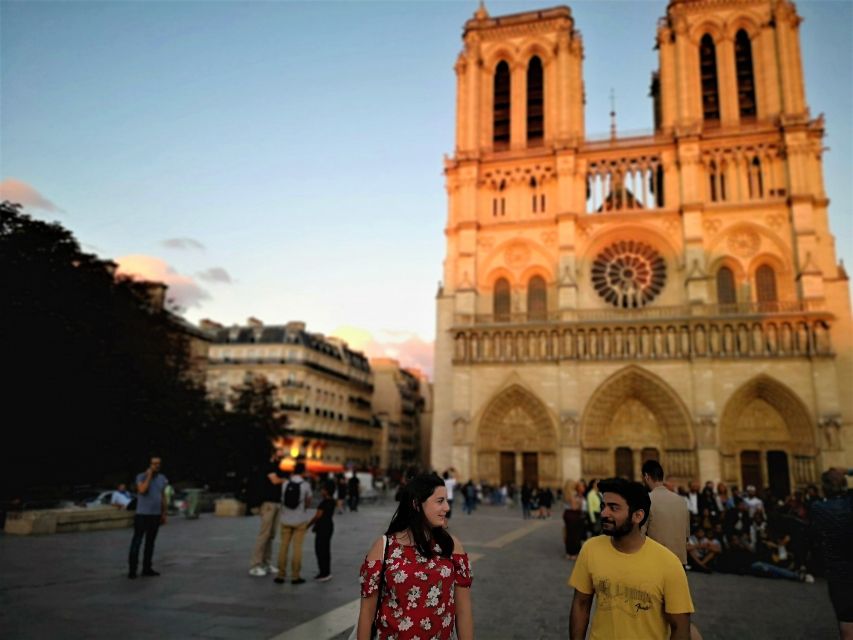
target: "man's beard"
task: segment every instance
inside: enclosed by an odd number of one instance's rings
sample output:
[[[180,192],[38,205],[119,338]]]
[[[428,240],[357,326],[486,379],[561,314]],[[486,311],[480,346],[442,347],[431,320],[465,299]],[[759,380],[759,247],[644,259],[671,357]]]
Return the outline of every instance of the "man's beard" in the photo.
[[[624,524],[618,527],[615,527],[611,529],[602,528],[602,533],[608,536],[616,538],[620,538],[631,533],[633,529],[633,523],[627,518]]]

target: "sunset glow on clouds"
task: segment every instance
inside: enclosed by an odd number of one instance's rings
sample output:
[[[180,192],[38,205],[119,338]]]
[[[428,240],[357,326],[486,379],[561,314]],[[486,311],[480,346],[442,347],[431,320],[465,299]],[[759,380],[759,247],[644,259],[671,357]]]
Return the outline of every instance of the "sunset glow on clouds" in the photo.
[[[362,352],[369,358],[383,357],[392,358],[398,361],[403,368],[418,368],[432,378],[433,368],[433,342],[427,342],[417,335],[410,332],[388,331],[384,330],[374,334],[364,329],[345,325],[337,328],[331,335],[345,340],[351,349]]]
[[[61,212],[61,209],[31,186],[24,182],[11,177],[0,181],[0,201],[8,201],[22,205],[26,208],[31,208],[54,212]]]
[[[161,282],[168,286],[167,298],[174,301],[175,305],[182,308],[199,307],[204,300],[210,299],[210,295],[194,281],[192,277],[180,274],[160,258],[143,255],[128,255],[116,259],[118,266],[117,273],[138,279]]]

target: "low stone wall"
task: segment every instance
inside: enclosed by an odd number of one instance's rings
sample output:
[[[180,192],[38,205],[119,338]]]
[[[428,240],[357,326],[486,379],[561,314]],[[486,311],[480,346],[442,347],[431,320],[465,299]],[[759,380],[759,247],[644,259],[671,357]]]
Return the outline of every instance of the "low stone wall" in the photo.
[[[124,528],[132,526],[135,512],[122,510],[111,507],[76,509],[71,508],[61,509],[38,510],[7,513],[4,530],[7,534],[18,535],[30,535],[47,534],[82,531],[91,531]]]
[[[222,498],[215,501],[215,515],[219,516],[229,517],[246,516],[246,504],[238,500],[231,498]]]

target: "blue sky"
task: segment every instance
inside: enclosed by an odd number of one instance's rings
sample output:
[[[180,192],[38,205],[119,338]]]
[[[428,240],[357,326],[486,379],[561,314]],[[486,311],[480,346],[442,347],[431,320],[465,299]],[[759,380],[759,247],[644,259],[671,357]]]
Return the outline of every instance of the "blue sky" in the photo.
[[[170,279],[190,321],[206,317],[231,325],[253,315],[270,324],[301,318],[315,331],[340,333],[428,369],[429,345],[434,336],[434,299],[444,254],[445,197],[441,156],[454,148],[455,63],[462,27],[477,7],[474,1],[397,2],[1,2],[0,7],[0,178],[30,194],[34,216],[62,221],[88,249],[108,258],[133,260]],[[628,2],[590,1],[569,3],[585,44],[586,121],[588,134],[607,132],[610,88],[615,90],[620,132],[652,127],[649,77],[657,66],[654,29],[666,6],[665,0]],[[853,2],[808,0],[798,2],[808,100],[813,114],[827,114],[825,172],[833,230],[841,256],[853,261],[851,162],[853,158]],[[527,2],[487,2],[492,15],[551,6]]]

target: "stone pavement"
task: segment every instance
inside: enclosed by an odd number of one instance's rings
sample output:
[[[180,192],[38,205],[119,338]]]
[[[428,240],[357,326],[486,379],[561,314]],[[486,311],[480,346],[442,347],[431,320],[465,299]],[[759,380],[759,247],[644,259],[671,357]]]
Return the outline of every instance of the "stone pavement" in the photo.
[[[36,639],[165,638],[316,640],[345,639],[357,613],[357,572],[366,550],[390,519],[393,504],[364,506],[356,513],[336,514],[332,553],[333,581],[320,584],[310,580],[316,572],[312,533],[306,536],[303,569],[304,585],[275,585],[270,578],[248,577],[248,556],[259,524],[257,517],[219,518],[204,513],[198,521],[173,518],[159,533],[154,566],[164,574],[160,578],[125,578],[130,529],[21,538],[0,534],[0,637]],[[483,506],[472,516],[454,513],[450,526],[475,560],[473,594],[476,638],[490,640],[567,638],[571,591],[565,584],[572,568],[561,550],[561,523],[557,517],[547,521],[523,521],[517,511]],[[752,640],[836,638],[837,632],[824,581],[808,584],[749,577],[688,575],[697,612],[693,618],[706,640],[745,638]]]

